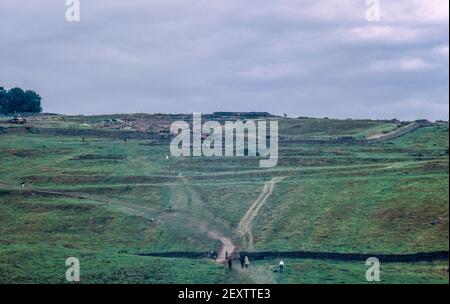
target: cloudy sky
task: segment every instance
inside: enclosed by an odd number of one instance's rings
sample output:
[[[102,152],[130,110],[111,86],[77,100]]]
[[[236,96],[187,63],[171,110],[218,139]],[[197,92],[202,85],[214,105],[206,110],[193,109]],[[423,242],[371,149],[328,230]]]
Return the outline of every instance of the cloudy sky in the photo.
[[[69,114],[88,114],[134,112],[163,112],[266,111],[278,114],[286,112],[291,116],[352,118],[448,119],[449,113],[449,27],[449,0],[380,0],[380,22],[370,22],[366,20],[367,0],[132,0],[81,0],[81,21],[70,23],[65,20],[66,0],[0,0],[0,85],[9,88],[15,86],[36,90],[41,94],[45,111]]]

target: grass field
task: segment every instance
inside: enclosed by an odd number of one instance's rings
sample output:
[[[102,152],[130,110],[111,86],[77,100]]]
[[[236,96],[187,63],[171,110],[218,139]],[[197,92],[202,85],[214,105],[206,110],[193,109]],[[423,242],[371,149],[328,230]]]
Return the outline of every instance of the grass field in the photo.
[[[209,232],[214,231],[231,239],[238,250],[244,249],[239,230],[239,224],[245,213],[259,197],[265,185],[275,177],[280,178],[252,222],[253,251],[315,251],[381,254],[413,253],[448,250],[449,213],[448,125],[423,127],[399,138],[374,144],[299,144],[288,142],[280,147],[278,165],[270,169],[259,169],[257,158],[165,158],[170,153],[168,144],[155,144],[148,140],[125,140],[120,136],[113,138],[71,136],[36,134],[20,131],[0,133],[0,283],[65,283],[66,257],[74,256],[80,259],[82,283],[365,283],[365,262],[348,262],[325,260],[286,259],[286,273],[274,272],[278,261],[273,259],[252,261],[249,271],[237,269],[230,272],[222,265],[210,259],[196,259],[145,257],[133,255],[140,252],[187,251],[213,251],[221,246],[220,240],[211,237]],[[349,136],[360,138],[391,131],[397,127],[397,123],[384,121],[317,119],[280,119],[280,135],[292,138],[325,139]],[[424,263],[389,263],[381,265],[381,283],[448,283],[448,261]],[[36,127],[59,128],[73,128],[85,123],[99,123],[109,117],[58,116],[33,123]],[[4,121],[0,121],[0,126],[11,127]],[[113,119],[126,119],[118,114]],[[25,188],[19,186],[24,180]]]

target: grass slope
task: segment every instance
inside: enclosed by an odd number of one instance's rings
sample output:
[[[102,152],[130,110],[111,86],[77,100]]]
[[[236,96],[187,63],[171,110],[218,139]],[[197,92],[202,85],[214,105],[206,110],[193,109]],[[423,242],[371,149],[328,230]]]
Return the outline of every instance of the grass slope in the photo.
[[[66,267],[64,263],[68,256],[80,257],[83,283],[209,283],[232,282],[305,283],[364,283],[365,263],[307,260],[287,260],[285,274],[274,272],[277,260],[253,261],[250,271],[228,271],[211,260],[167,259],[135,256],[130,253],[146,251],[203,251],[216,250],[220,243],[208,236],[207,231],[213,229],[231,238],[238,248],[241,244],[237,230],[240,219],[258,197],[266,182],[277,176],[284,177],[261,207],[252,228],[255,250],[306,250],[366,253],[411,253],[421,251],[448,250],[448,126],[422,128],[392,141],[368,145],[302,145],[290,143],[281,147],[278,166],[272,169],[259,169],[257,158],[183,158],[166,160],[169,146],[143,141],[86,137],[84,142],[78,137],[15,133],[0,134],[0,280],[4,283],[63,283]],[[280,119],[280,134],[295,138],[326,138],[344,136],[361,137],[394,129],[397,124],[388,122],[315,119]],[[382,265],[382,283],[448,283],[448,262]],[[95,123],[109,117],[60,117],[37,122],[42,126],[73,127],[80,123]],[[66,193],[74,198],[33,192],[29,189],[43,189]],[[20,189],[20,181],[26,181],[26,189]],[[80,195],[89,199],[76,199]]]

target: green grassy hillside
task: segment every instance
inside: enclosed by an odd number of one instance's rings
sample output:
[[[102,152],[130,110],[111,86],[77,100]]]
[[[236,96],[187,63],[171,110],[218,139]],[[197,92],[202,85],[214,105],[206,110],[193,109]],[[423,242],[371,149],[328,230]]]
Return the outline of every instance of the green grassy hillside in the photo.
[[[65,281],[65,258],[72,256],[80,258],[82,283],[187,283],[263,282],[276,283],[364,283],[365,263],[288,259],[284,275],[273,271],[277,260],[253,261],[249,272],[229,271],[211,259],[176,259],[135,256],[136,252],[191,251],[216,251],[221,245],[220,240],[209,235],[213,231],[230,238],[239,251],[245,247],[241,237],[240,221],[274,177],[280,178],[264,201],[252,224],[253,250],[276,251],[298,250],[384,254],[448,251],[448,188],[448,126],[434,126],[420,128],[399,138],[374,144],[302,144],[287,142],[280,146],[278,166],[270,169],[259,169],[257,158],[165,158],[170,153],[168,144],[157,144],[149,140],[125,140],[121,137],[90,137],[32,134],[15,125],[17,130],[0,133],[0,283],[36,282],[61,283]],[[396,123],[383,121],[315,119],[280,119],[280,135],[292,138],[322,139],[349,136],[360,138],[391,131],[397,127]],[[32,126],[42,128],[111,128],[109,120],[129,121],[142,120],[155,129],[177,118],[140,115],[88,116],[54,116],[31,121]],[[382,264],[382,281],[389,283],[407,283],[448,282],[448,262]],[[0,127],[11,128],[3,119]],[[24,180],[25,188],[19,186]]]

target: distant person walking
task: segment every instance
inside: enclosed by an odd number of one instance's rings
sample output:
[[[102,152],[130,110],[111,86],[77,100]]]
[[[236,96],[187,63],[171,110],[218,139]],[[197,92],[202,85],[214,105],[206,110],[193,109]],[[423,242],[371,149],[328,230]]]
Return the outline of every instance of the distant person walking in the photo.
[[[280,260],[279,265],[279,269],[280,273],[283,273],[284,271],[284,261],[282,260]]]
[[[245,266],[244,267],[245,259],[244,257],[241,253],[239,257],[239,258],[241,266],[241,268],[244,268]]]
[[[232,270],[232,260],[230,256],[228,259],[228,266],[229,270]]]
[[[244,261],[244,267],[247,268],[249,267],[250,263],[248,256],[245,256]]]

